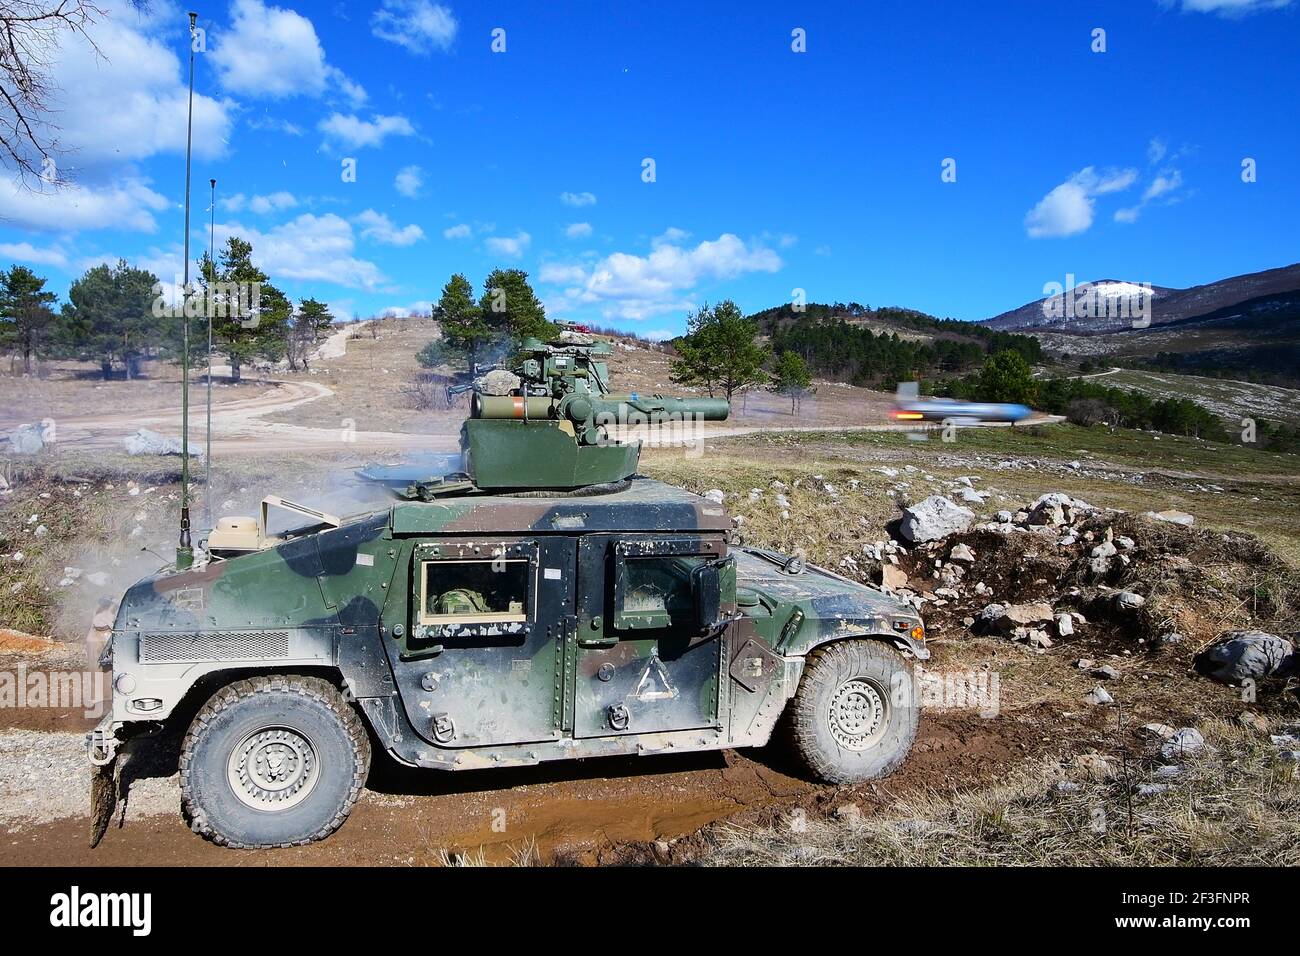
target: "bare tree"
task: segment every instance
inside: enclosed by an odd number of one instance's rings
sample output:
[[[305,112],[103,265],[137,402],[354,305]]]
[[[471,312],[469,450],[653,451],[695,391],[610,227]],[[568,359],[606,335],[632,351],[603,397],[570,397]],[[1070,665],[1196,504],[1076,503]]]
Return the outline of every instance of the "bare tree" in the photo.
[[[51,184],[60,182],[52,154],[58,151],[57,128],[50,120],[52,94],[56,91],[50,70],[64,35],[80,35],[99,53],[86,31],[105,12],[86,0],[0,0],[0,163],[17,170],[24,183],[31,175]]]

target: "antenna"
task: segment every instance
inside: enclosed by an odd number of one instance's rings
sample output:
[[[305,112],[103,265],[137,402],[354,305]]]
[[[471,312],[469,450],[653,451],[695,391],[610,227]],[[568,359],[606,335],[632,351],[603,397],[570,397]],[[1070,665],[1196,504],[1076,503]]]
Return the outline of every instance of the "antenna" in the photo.
[[[205,526],[210,530],[212,526],[211,495],[212,480],[211,472],[212,450],[212,385],[213,367],[212,363],[213,349],[213,306],[211,289],[207,298],[207,408],[205,466]],[[216,178],[211,178],[210,183],[210,240],[209,259],[215,280],[216,273],[214,237],[215,231],[215,194]]]
[[[176,554],[176,566],[179,571],[192,567],[194,558],[191,540],[189,505],[190,500],[189,447],[188,443],[189,427],[189,311],[182,305],[182,458],[180,536]],[[191,11],[188,15],[190,36],[189,91],[185,182],[183,251],[184,261],[183,299],[189,295],[190,273],[189,250],[190,194],[190,178],[192,143],[192,124],[196,26],[197,14]]]

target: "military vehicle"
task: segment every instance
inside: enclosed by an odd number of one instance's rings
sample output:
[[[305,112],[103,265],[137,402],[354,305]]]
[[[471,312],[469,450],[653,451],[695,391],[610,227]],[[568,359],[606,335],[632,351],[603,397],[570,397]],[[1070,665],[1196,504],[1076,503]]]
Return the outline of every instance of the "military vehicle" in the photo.
[[[611,394],[602,342],[575,341],[525,342],[523,363],[479,378],[462,434],[462,471],[412,481],[386,510],[344,518],[271,496],[259,515],[218,521],[197,564],[138,582],[122,599],[105,659],[114,689],[111,711],[89,737],[96,843],[113,811],[120,758],[169,727],[184,732],[179,765],[184,810],[194,831],[229,847],[296,846],[326,837],[343,823],[365,784],[374,747],[403,766],[456,770],[532,765],[543,761],[629,754],[647,755],[767,745],[780,724],[812,776],[841,785],[878,777],[896,769],[910,749],[918,723],[910,660],[928,658],[922,621],[910,604],[789,555],[739,544],[723,504],[636,474],[640,443],[616,440],[612,432],[640,425],[726,418],[725,401]],[[270,509],[286,509],[307,523],[297,531],[270,534]]]

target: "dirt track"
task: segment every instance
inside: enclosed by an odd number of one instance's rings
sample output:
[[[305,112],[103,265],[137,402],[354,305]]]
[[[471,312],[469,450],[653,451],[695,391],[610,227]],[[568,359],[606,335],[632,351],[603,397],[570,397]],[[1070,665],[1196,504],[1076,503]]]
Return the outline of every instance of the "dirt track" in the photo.
[[[40,760],[53,760],[48,779],[0,777],[0,787],[8,787],[0,812],[0,865],[397,865],[437,863],[441,852],[483,852],[489,862],[506,862],[522,848],[532,846],[543,860],[588,863],[610,861],[693,833],[723,818],[766,820],[799,807],[820,814],[854,801],[866,812],[920,788],[944,790],[992,781],[1013,764],[1034,755],[1059,719],[1039,707],[989,720],[968,712],[924,716],[916,748],[902,770],[884,782],[855,788],[822,787],[799,776],[778,747],[755,751],[590,760],[511,770],[446,773],[406,770],[380,758],[374,764],[368,789],[343,830],[321,844],[280,851],[232,851],[213,846],[190,832],[181,818],[173,755],[161,744],[158,763],[133,783],[122,828],[113,827],[97,850],[87,847],[86,776],[80,761],[82,735],[94,720],[55,710],[0,711],[0,750],[39,731]]]

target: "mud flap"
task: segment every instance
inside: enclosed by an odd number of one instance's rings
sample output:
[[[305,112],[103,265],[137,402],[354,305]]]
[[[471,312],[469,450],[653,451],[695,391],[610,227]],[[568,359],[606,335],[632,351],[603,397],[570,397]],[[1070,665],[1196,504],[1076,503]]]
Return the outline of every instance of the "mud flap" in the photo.
[[[118,777],[117,770],[118,761],[115,755],[105,764],[91,764],[90,798],[91,810],[91,826],[89,846],[94,849],[103,838],[110,823],[117,804]]]

